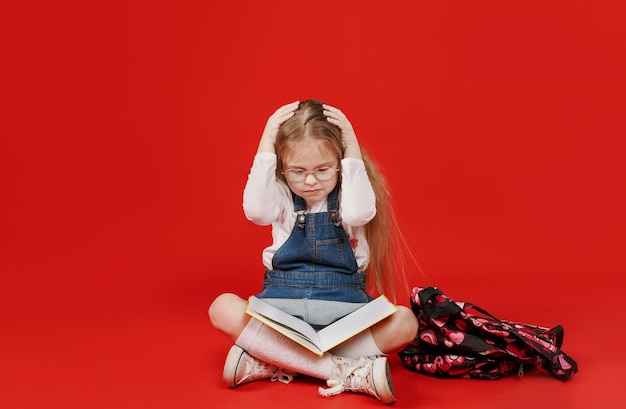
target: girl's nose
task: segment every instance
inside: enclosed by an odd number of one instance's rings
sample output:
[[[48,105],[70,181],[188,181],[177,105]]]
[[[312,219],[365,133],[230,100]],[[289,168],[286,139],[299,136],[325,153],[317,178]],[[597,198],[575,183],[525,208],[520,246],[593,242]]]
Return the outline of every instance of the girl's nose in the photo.
[[[314,173],[307,173],[305,179],[305,184],[309,185],[313,185],[317,183],[317,179],[315,177]]]

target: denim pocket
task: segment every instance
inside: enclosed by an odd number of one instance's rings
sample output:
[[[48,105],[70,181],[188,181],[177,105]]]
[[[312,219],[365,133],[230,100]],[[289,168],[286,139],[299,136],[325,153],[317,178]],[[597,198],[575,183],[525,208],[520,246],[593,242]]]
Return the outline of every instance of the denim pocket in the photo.
[[[345,260],[344,242],[343,238],[330,238],[332,239],[316,240],[315,244],[316,252],[316,263],[339,268],[344,266]]]

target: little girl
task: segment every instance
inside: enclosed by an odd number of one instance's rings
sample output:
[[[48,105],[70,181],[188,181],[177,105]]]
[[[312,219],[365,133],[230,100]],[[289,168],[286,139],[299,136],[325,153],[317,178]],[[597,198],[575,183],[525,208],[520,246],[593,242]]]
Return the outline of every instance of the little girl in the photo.
[[[272,225],[273,243],[262,252],[265,268],[264,287],[257,297],[316,326],[324,326],[350,313],[374,298],[366,292],[366,272],[378,293],[384,293],[393,286],[391,230],[395,225],[384,180],[360,146],[350,122],[339,109],[310,100],[303,102],[294,102],[281,107],[268,119],[244,190],[243,205],[246,218],[259,225]],[[323,397],[347,391],[367,393],[390,405],[396,400],[386,356],[401,349],[415,338],[418,327],[416,318],[410,309],[399,305],[396,313],[338,346],[320,357],[244,313],[248,301],[228,292],[217,297],[209,308],[211,323],[236,343],[227,354],[222,380],[231,387],[259,379],[270,379],[289,383],[297,372],[325,380],[329,388],[318,390]]]

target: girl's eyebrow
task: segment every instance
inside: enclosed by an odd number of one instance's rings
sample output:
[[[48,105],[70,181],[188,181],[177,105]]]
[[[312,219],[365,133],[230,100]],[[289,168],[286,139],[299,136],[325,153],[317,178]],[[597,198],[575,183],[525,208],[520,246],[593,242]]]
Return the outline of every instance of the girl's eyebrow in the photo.
[[[326,167],[331,167],[336,166],[334,161],[330,161],[316,166],[312,169],[316,169]],[[301,166],[287,164],[286,168],[290,168],[305,169],[306,171],[306,168]]]

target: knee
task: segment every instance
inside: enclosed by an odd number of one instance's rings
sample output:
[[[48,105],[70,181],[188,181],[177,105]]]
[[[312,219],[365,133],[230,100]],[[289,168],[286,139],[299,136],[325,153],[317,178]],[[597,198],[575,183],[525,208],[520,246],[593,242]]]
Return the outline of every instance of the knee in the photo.
[[[398,325],[396,327],[397,332],[396,332],[398,339],[402,339],[407,344],[411,342],[416,338],[419,328],[419,324],[417,318],[411,309],[404,306],[398,306],[398,310],[395,315],[396,315]]]
[[[407,345],[415,340],[418,330],[418,322],[416,317],[413,313],[411,309],[403,306],[398,306],[398,311],[388,319],[373,327],[372,334],[377,345],[380,351],[386,354],[396,352],[403,349]]]
[[[211,304],[209,308],[208,313],[211,323],[218,330],[224,331],[229,327],[229,323],[232,323],[232,317],[237,309],[237,304],[242,301],[237,295],[230,293],[225,293],[218,296]]]

